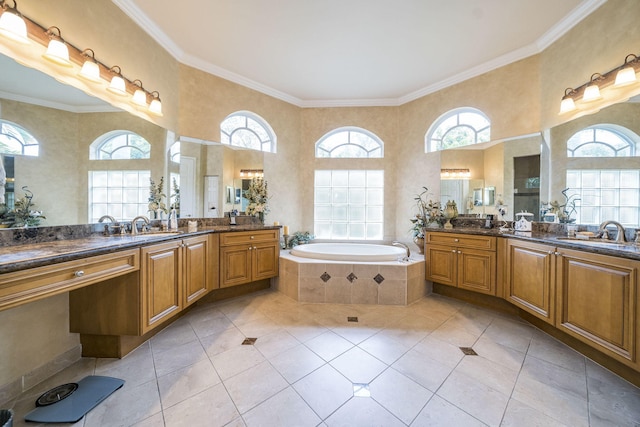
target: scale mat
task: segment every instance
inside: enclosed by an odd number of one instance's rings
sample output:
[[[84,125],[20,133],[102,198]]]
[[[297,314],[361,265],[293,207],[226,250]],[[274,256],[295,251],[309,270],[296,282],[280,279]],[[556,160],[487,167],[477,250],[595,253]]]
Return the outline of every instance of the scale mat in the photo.
[[[79,388],[69,396],[58,402],[46,406],[38,407],[24,416],[26,421],[45,423],[74,423],[78,421],[88,412],[105,399],[116,390],[122,387],[125,381],[117,378],[102,376],[88,376],[77,382]]]

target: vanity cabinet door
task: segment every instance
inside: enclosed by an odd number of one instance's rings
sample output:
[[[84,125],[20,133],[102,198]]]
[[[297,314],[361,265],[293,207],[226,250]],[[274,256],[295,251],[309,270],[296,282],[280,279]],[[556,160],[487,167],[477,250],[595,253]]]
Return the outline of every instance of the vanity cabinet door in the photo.
[[[277,245],[273,243],[263,243],[254,245],[252,251],[252,258],[253,266],[252,264],[253,281],[274,277],[278,275],[279,259],[279,244]]]
[[[457,258],[457,253],[456,249],[452,247],[426,244],[425,253],[426,267],[425,271],[427,280],[438,283],[451,286],[456,286]]]
[[[170,242],[147,246],[141,249],[141,290],[142,312],[142,334],[146,333],[156,325],[178,313],[183,308],[183,298],[182,277],[183,272],[182,257],[182,240],[175,240]]]
[[[221,274],[220,283],[221,288],[238,285],[251,282],[251,251],[252,246],[248,244],[244,245],[234,245],[221,248],[220,253]]]
[[[491,295],[495,295],[496,283],[496,252],[468,249],[458,249],[457,254],[458,259],[457,286],[460,288]]]
[[[507,243],[507,269],[505,277],[505,297],[509,302],[549,323],[554,324],[555,293],[555,247],[536,243],[522,241],[513,239],[509,239]]]
[[[220,234],[220,288],[249,283],[255,281],[278,276],[279,260],[279,229],[247,232],[235,232]]]
[[[203,235],[190,238],[183,240],[184,266],[184,296],[183,307],[187,307],[195,302],[217,286],[217,273],[214,269],[214,264],[213,260],[217,258],[217,252],[215,255],[208,235]]]
[[[621,258],[571,250],[562,249],[557,258],[557,297],[558,305],[556,326],[563,331],[617,359],[627,364],[637,364],[637,353],[636,340],[637,334],[636,317],[638,309],[638,273],[640,262]]]

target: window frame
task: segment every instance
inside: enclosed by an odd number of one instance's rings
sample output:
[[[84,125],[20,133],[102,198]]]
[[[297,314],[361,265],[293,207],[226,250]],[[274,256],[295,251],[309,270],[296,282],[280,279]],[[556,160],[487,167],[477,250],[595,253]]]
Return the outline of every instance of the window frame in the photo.
[[[622,126],[611,124],[597,124],[583,128],[576,132],[568,139],[566,144],[567,148],[566,154],[568,158],[585,158],[604,157],[599,155],[582,155],[576,156],[574,152],[589,145],[600,145],[605,146],[616,154],[613,156],[603,156],[608,157],[624,158],[627,157],[636,157],[640,156],[640,152],[637,148],[640,141],[640,137],[629,129]],[[601,132],[616,136],[619,140],[625,144],[622,148],[617,148],[604,141],[600,141],[598,135]],[[571,148],[569,147],[573,140],[580,140],[579,135],[583,134],[591,131],[592,135],[588,141],[579,143]],[[628,150],[630,154],[621,154],[624,150]]]
[[[343,127],[337,128],[322,136],[315,144],[315,157],[319,159],[353,158],[356,159],[375,159],[384,158],[384,142],[374,133],[362,128],[353,126],[347,126]],[[354,156],[346,156],[338,155],[334,156],[332,152],[348,146],[355,146],[360,147],[362,151],[366,152],[367,156],[362,157]],[[341,144],[329,150],[322,147],[323,143],[334,136],[345,132],[347,133],[346,144]],[[360,134],[370,139],[378,145],[377,147],[369,150],[365,147],[356,143],[352,143],[352,134]],[[319,156],[319,149],[329,154],[328,156]],[[372,155],[372,153],[376,152],[379,151],[379,155]]]
[[[31,132],[16,123],[4,119],[0,119],[0,135],[17,142],[21,147],[21,152],[19,153],[0,151],[0,155],[7,155],[11,156],[20,155],[32,157],[39,157],[40,143]],[[17,138],[13,133],[9,133],[5,130],[5,126],[9,128],[13,128],[14,132],[20,135],[23,138]],[[32,140],[34,143],[28,143],[28,140]],[[35,152],[30,153],[34,148],[35,146]]]
[[[453,148],[458,148],[490,141],[491,139],[491,121],[487,115],[480,110],[470,107],[461,107],[449,111],[445,113],[432,123],[425,135],[425,153],[441,151]],[[453,130],[460,127],[471,128],[474,133],[474,142],[459,146],[444,148],[442,146],[442,142],[447,134]],[[473,114],[478,116],[487,122],[486,126],[478,129],[473,127],[468,124],[461,124],[460,117],[465,114]],[[443,124],[453,117],[456,117],[456,125],[451,127],[444,132],[442,138],[434,140],[433,136]],[[480,140],[479,135],[486,131],[487,133],[486,141]],[[436,144],[435,141],[441,141]],[[434,147],[434,143],[438,146]]]
[[[276,153],[277,143],[277,138],[275,133],[272,128],[266,120],[260,116],[250,111],[237,111],[227,116],[220,124],[220,133],[221,143],[228,146],[264,152]],[[234,144],[234,134],[240,131],[245,131],[254,135],[260,143],[260,150],[242,145]],[[227,132],[224,128],[226,121],[240,117],[244,119],[244,126],[238,126]],[[249,120],[254,122],[261,127],[267,138],[263,139],[254,130],[249,127]]]
[[[89,159],[98,161],[111,160],[147,160],[151,159],[151,144],[142,136],[134,132],[126,130],[116,130],[105,133],[91,143],[90,148]],[[101,152],[108,153],[102,150],[102,147],[114,139],[125,135],[126,139],[126,145],[118,147],[111,151],[108,158],[101,157]],[[144,157],[138,158],[113,158],[113,154],[124,147],[127,147],[138,151],[142,153]],[[130,144],[131,136],[136,136],[145,142],[148,147],[148,151],[143,151],[136,146]]]

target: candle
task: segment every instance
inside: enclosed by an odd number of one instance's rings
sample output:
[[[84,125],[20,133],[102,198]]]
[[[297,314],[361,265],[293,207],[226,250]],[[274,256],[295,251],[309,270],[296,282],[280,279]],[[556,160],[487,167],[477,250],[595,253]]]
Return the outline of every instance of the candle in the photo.
[[[289,227],[287,226],[283,226],[283,234],[285,235],[289,235]]]
[[[281,224],[277,221],[274,221],[273,225],[275,226],[279,226]]]

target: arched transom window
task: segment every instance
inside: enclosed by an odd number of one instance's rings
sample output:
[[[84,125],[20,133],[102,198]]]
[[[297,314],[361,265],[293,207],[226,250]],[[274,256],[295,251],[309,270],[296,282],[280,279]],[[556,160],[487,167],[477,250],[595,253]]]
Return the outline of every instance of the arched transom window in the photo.
[[[380,138],[367,130],[355,127],[343,127],[332,131],[323,136],[316,144],[315,156],[318,158],[382,158],[384,155],[384,145]]]
[[[269,152],[276,152],[276,136],[272,129],[266,121],[256,114],[246,111],[242,111],[231,114],[223,120],[220,126],[221,130],[221,142],[228,145],[260,151]]]
[[[38,156],[39,152],[39,143],[30,133],[20,126],[14,123],[0,119],[0,154]]]
[[[432,152],[490,141],[490,122],[486,115],[480,111],[472,108],[465,107],[447,112],[432,124],[425,136],[425,152]]]
[[[151,144],[141,136],[129,131],[114,131],[104,134],[93,142],[90,147],[90,160],[96,160],[150,159]]]
[[[630,157],[637,156],[636,141],[640,141],[640,137],[628,129],[615,125],[604,125],[603,124],[588,127],[577,132],[567,141],[567,157]]]

